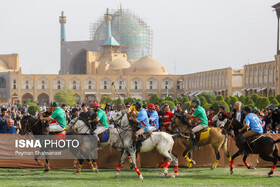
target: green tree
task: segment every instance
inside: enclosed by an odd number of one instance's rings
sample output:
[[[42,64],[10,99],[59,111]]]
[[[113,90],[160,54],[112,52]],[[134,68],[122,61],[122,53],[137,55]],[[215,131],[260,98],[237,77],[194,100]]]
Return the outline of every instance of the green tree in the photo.
[[[269,99],[267,97],[263,97],[262,99],[261,97],[261,100],[259,104],[259,106],[256,106],[260,109],[263,109],[270,104]],[[257,101],[258,103],[258,100]]]
[[[209,105],[208,104],[204,96],[202,96],[200,97],[201,105],[202,106],[204,107],[205,105]]]
[[[211,106],[215,108],[215,111],[218,112],[219,111],[219,107],[222,106],[226,107],[225,108],[225,110],[228,114],[230,112],[229,105],[224,101],[214,101]]]
[[[183,103],[183,110],[188,110],[189,112],[191,105],[191,104],[188,100],[188,102]]]
[[[210,98],[207,100],[209,104],[212,104],[214,101],[213,102],[212,98]]]
[[[251,97],[251,98],[254,102],[255,103],[258,101],[256,100],[260,97],[256,94],[253,94]]]
[[[186,95],[185,94],[181,101],[182,103],[189,102],[189,97]]]
[[[229,106],[230,102],[230,97],[228,95],[225,99],[225,101]]]
[[[262,109],[262,97],[258,97],[255,103],[255,106],[260,109]]]
[[[239,101],[244,104],[246,99],[247,98],[243,95],[242,94],[239,98]]]
[[[280,94],[275,97],[280,104]]]
[[[168,104],[170,108],[171,111],[174,109],[175,105],[173,101],[165,100],[161,103],[162,106],[166,104]]]
[[[62,89],[56,93],[54,97],[55,101],[59,102],[59,104],[65,104],[69,106],[72,106],[76,105],[77,100],[77,96],[76,98],[74,91],[68,88],[64,88]]]
[[[254,101],[251,99],[252,98],[248,96],[248,98],[247,96],[244,102],[245,107],[246,106],[249,106],[253,108],[255,105]]]
[[[154,104],[159,102],[160,98],[158,94],[152,94],[148,102],[149,103],[153,103]]]
[[[174,102],[172,97],[169,96],[164,99],[167,100]]]
[[[224,101],[224,97],[222,95],[218,95],[215,100],[216,101]]]
[[[276,105],[274,106],[279,106],[279,103],[276,98],[273,98],[270,102],[270,103]]]
[[[123,104],[122,100],[119,98],[114,100],[113,99],[113,104],[117,106],[122,106]]]
[[[200,92],[199,96],[204,96],[208,103],[211,103],[209,99],[212,99],[210,100],[214,101],[216,97],[214,93],[212,92],[205,92],[205,91],[201,93]]]
[[[136,100],[136,98],[128,97],[124,99],[124,103],[130,102],[128,103],[133,104]]]
[[[40,111],[40,107],[35,103],[34,102],[30,102],[26,104],[29,106],[28,109],[28,113],[34,116],[38,110],[39,111]]]
[[[275,98],[271,96],[267,98],[269,99],[270,102]]]
[[[105,96],[104,95],[101,99],[100,104],[104,104],[111,103],[112,105],[113,99],[112,98]]]
[[[234,107],[236,102],[239,101],[237,97],[236,96],[232,96],[234,97],[231,97],[230,103],[232,106],[233,107]]]

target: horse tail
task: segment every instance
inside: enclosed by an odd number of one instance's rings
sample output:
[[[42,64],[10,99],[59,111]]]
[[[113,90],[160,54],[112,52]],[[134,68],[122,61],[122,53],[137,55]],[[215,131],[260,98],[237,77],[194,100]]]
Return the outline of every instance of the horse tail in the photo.
[[[280,139],[279,139],[275,141],[274,140],[274,144],[279,143],[280,141]]]

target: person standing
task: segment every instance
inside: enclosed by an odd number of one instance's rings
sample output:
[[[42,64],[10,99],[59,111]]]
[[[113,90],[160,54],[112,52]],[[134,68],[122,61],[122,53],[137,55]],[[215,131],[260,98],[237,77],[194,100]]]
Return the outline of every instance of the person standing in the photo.
[[[159,117],[157,111],[156,112],[154,104],[150,103],[148,106],[148,114],[149,118],[150,126],[149,132],[151,132],[155,131],[159,129]]]
[[[6,108],[2,108],[1,110],[0,119],[0,133],[4,133],[5,132],[4,127],[7,126],[7,122],[9,118],[9,116],[7,114],[7,109]]]
[[[238,100],[235,104],[235,108],[230,114],[230,119],[235,119],[239,122],[243,124],[243,122],[245,118],[245,114],[243,110],[241,109],[242,105],[243,104],[239,101]]]
[[[169,130],[171,123],[172,118],[174,114],[170,111],[170,108],[168,104],[165,104],[164,107],[164,113],[163,124],[162,122],[163,126],[163,130],[165,131]]]

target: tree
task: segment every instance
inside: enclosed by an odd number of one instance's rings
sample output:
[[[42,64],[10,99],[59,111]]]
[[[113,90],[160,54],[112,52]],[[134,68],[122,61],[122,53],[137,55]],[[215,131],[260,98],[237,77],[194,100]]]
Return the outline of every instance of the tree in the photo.
[[[153,103],[154,104],[159,102],[160,98],[158,94],[152,94],[148,102],[149,103]]]
[[[270,102],[275,98],[271,96],[267,98],[269,99]]]
[[[242,94],[239,98],[239,100],[241,103],[245,103],[246,97],[243,95]]]
[[[55,101],[56,101],[60,104],[65,104],[69,106],[73,106],[76,105],[77,100],[77,96],[76,98],[74,91],[68,88],[63,88],[63,89],[57,92],[54,97]]]
[[[214,101],[210,98],[207,100],[209,104],[212,104],[213,102]]]
[[[189,97],[186,95],[185,94],[181,101],[182,103],[189,102]]]
[[[117,106],[122,106],[123,104],[122,100],[119,98],[114,100],[113,99],[113,104]]]
[[[259,97],[257,94],[253,94],[251,97],[251,98],[254,102],[255,104],[256,102]]]
[[[277,101],[280,103],[280,94],[276,96]]]
[[[112,98],[105,96],[104,95],[101,99],[100,104],[102,104],[106,105],[107,103],[111,103],[112,105],[113,99]]]
[[[130,102],[128,103],[133,104],[136,100],[136,98],[128,97],[124,99],[124,103]]]
[[[215,111],[218,112],[219,111],[219,107],[222,106],[226,107],[225,108],[225,110],[228,114],[230,112],[229,105],[224,101],[214,101],[211,106],[215,108]]]
[[[165,100],[161,103],[162,106],[166,104],[168,104],[170,108],[171,111],[174,109],[175,105],[173,101]]]
[[[191,105],[191,103],[190,102],[187,102],[183,103],[183,110],[188,110],[189,112]]]
[[[29,106],[28,109],[28,113],[34,116],[35,114],[36,116],[36,112],[41,110],[40,109],[40,108],[36,103],[32,102],[28,102],[27,105]]]
[[[225,99],[225,101],[229,106],[230,102],[230,97],[228,95]]]
[[[212,92],[205,92],[205,91],[201,93],[200,92],[199,96],[204,96],[208,103],[211,103],[209,99],[212,99],[210,100],[214,101],[216,97],[214,93]]]
[[[255,105],[254,101],[248,96],[248,98],[247,96],[244,102],[244,105],[247,106],[249,106],[253,108]]]
[[[232,96],[234,97],[231,97],[230,104],[234,107],[236,102],[239,101],[237,97],[236,96]]]
[[[173,98],[169,96],[164,99],[167,100],[168,100],[173,102]]]
[[[224,97],[222,95],[218,95],[215,99],[217,101],[224,101]]]
[[[272,105],[273,103],[275,106],[279,106],[279,103],[276,98],[274,98],[270,101]]]
[[[260,109],[264,109],[262,107],[262,97],[258,97],[255,103],[255,106]]]
[[[208,104],[204,96],[201,96],[200,99],[202,108],[203,107],[206,105],[208,105]]]

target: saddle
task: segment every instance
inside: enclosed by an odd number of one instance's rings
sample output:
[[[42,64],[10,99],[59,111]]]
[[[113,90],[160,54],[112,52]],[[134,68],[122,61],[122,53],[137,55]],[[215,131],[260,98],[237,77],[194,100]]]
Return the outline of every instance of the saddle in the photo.
[[[252,144],[253,143],[262,137],[264,136],[260,134],[261,135],[256,135],[248,138],[246,139],[249,144]]]
[[[136,149],[136,153],[140,152],[141,146],[142,146],[142,142],[143,142],[151,137],[152,133],[146,132],[140,135],[138,135],[138,140],[136,142],[136,146],[135,144]],[[134,141],[135,143],[135,140]]]
[[[110,137],[110,130],[108,129],[106,130],[100,134],[98,134],[98,137],[101,143],[105,143],[109,141]]]
[[[209,134],[209,129],[211,128],[204,128],[204,129],[195,133],[196,138],[199,140],[205,139],[208,138]]]

